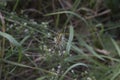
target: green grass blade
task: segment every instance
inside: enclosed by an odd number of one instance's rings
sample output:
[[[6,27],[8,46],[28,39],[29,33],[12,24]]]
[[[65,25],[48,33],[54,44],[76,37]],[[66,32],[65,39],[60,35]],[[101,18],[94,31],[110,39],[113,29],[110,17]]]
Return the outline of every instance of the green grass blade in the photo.
[[[83,54],[84,55],[85,54],[82,49],[81,49],[78,47],[74,45],[72,45],[72,50],[78,53],[79,54]]]
[[[81,0],[75,0],[74,5],[73,3],[72,11],[75,11],[80,4],[81,2]]]
[[[63,74],[60,78],[59,80],[63,80],[64,76],[73,68],[78,67],[76,66],[81,66],[88,67],[86,64],[82,63],[77,63],[73,65],[68,68]]]
[[[104,58],[103,58],[98,54],[96,53],[92,47],[86,44],[85,45],[85,46],[93,55],[102,60],[104,60]]]
[[[86,20],[81,16],[80,15],[70,11],[62,11],[60,12],[51,13],[44,15],[46,16],[50,16],[60,14],[69,14],[73,15],[81,20],[88,26],[88,24]]]
[[[24,38],[20,43],[21,44],[22,44],[31,36],[29,35],[25,37]]]
[[[37,80],[46,80],[44,79],[48,76],[44,76],[42,77],[35,79]]]
[[[85,47],[87,48],[85,49],[87,49],[96,57],[102,60],[105,60],[101,57],[103,56],[101,56],[95,52],[96,51],[83,40],[78,36],[77,37],[78,39],[80,44]]]
[[[6,63],[17,66],[25,68],[28,68],[38,70],[42,71],[46,73],[48,73],[52,75],[58,75],[56,73],[48,71],[44,69],[36,67],[33,67],[19,63],[13,62],[14,61],[10,61],[3,59],[0,60],[3,61],[5,63]]]
[[[120,49],[116,42],[111,38],[111,40],[113,44],[115,46],[116,52],[117,50],[119,57],[120,55]]]
[[[0,31],[0,35],[3,37],[4,37],[9,40],[9,42],[18,47],[21,45],[10,35],[6,33]]]
[[[113,77],[112,76],[111,80],[116,80],[116,76],[117,78],[120,74],[120,69],[119,71],[115,73]]]
[[[13,12],[14,11],[16,10],[20,0],[16,0],[16,2],[13,8]]]
[[[74,33],[73,26],[68,26],[70,27],[70,28],[69,32],[70,31],[69,35],[69,39],[67,43],[66,50],[69,55],[69,53],[71,48],[72,42],[74,35]]]

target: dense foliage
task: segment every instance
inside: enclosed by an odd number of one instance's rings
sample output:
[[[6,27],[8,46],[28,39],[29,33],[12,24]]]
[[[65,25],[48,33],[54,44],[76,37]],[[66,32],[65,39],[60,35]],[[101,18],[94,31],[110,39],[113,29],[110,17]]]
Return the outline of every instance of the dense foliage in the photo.
[[[120,43],[120,26],[119,22],[120,18],[120,0],[1,0],[0,3],[0,80],[120,80],[120,49],[119,47]]]

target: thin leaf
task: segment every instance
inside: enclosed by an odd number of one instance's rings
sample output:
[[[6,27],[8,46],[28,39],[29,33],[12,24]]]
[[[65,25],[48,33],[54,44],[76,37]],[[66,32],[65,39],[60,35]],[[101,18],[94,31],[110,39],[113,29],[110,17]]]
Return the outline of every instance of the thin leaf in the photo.
[[[69,55],[69,53],[71,48],[72,42],[74,35],[74,33],[73,26],[70,26],[70,28],[69,32],[70,30],[69,39],[67,43],[66,50]]]
[[[88,49],[93,55],[102,60],[104,60],[104,58],[103,58],[98,54],[96,53],[94,49],[90,46],[83,40],[79,37],[77,36],[78,39],[80,44]]]
[[[43,80],[48,76],[44,76],[42,77],[35,79],[37,80]]]
[[[88,24],[86,20],[81,16],[73,12],[69,11],[62,11],[60,12],[50,13],[45,15],[45,16],[49,16],[59,14],[70,14],[75,16],[80,19],[88,26]]]
[[[85,64],[83,63],[77,63],[73,65],[68,68],[63,74],[60,78],[59,80],[63,80],[64,76],[73,68],[79,66],[89,67]]]
[[[111,38],[111,40],[113,44],[114,45],[116,50],[117,50],[119,57],[120,55],[120,49],[116,42]]]
[[[44,69],[36,67],[33,67],[19,63],[14,62],[3,59],[1,59],[3,62],[13,65],[26,68],[34,69],[42,71],[53,75],[58,75],[56,73],[48,71]]]
[[[20,44],[10,35],[6,33],[0,31],[0,35],[3,37],[4,37],[9,40],[9,42],[16,46],[20,46]]]
[[[113,77],[112,76],[111,80],[116,80],[114,79],[120,75],[120,69],[119,71],[115,73]]]
[[[22,44],[31,36],[29,35],[25,37],[24,38],[20,43],[21,44]]]

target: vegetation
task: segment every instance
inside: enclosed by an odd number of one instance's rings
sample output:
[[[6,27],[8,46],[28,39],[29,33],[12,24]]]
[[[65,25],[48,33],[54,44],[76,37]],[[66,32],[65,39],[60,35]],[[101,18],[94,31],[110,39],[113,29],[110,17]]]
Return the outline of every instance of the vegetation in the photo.
[[[120,8],[119,6],[120,0],[63,0],[1,0],[0,3],[0,80],[119,80],[120,78],[120,47],[119,49],[120,43],[120,26],[119,22],[120,18],[120,11],[119,13]]]

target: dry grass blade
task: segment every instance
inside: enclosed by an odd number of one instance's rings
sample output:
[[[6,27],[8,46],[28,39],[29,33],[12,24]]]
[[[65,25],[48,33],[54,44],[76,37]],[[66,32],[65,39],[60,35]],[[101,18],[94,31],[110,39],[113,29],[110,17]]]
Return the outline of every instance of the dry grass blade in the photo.
[[[72,1],[70,0],[59,0],[59,2],[63,8],[63,9],[68,10],[66,9],[71,9],[72,7]]]
[[[112,11],[108,10],[106,10],[102,12],[94,15],[93,16],[89,16],[84,19],[91,19],[102,16],[110,13]]]
[[[105,55],[109,55],[111,53],[109,51],[102,49],[103,50],[96,48],[95,51],[101,54]]]
[[[3,36],[0,46],[1,44],[0,48],[1,46],[0,53],[0,58],[2,59],[4,57],[5,51],[5,38]],[[0,13],[0,17],[2,25],[2,31],[5,32],[5,23],[4,16],[3,18],[1,11]],[[0,62],[1,66],[0,64],[0,80],[2,76],[2,73],[3,65],[1,61]]]
[[[4,16],[3,18],[1,11],[0,13],[0,17],[2,25],[2,32],[5,32],[5,23]],[[2,46],[1,53],[1,57],[5,56],[4,55],[5,42],[5,38],[3,38],[2,40],[2,44],[1,48]]]

